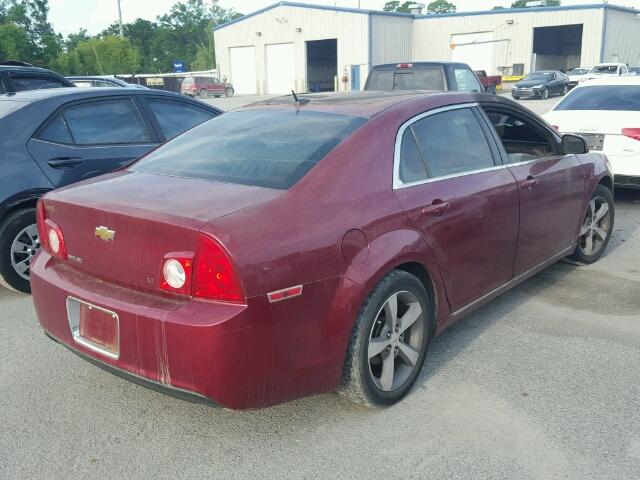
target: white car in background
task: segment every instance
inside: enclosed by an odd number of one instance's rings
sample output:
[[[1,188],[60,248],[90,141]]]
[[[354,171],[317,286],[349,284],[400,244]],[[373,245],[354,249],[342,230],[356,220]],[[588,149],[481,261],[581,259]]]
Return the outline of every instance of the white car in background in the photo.
[[[604,77],[616,77],[626,75],[628,72],[628,68],[626,64],[622,63],[603,63],[597,65],[590,70],[580,81],[581,82],[592,79]]]
[[[582,79],[586,78],[589,73],[591,69],[589,68],[576,67],[566,73],[569,79],[569,88],[571,89],[575,87]]]
[[[603,153],[609,158],[615,175],[615,184],[620,187],[631,188],[640,188],[640,77],[627,76],[596,79],[581,83],[557,104],[543,117],[561,133],[575,133],[585,138],[590,151]]]

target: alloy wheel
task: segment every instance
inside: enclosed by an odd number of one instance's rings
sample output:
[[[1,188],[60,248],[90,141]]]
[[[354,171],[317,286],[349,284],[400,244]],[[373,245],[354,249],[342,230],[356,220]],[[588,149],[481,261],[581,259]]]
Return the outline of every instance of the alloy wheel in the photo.
[[[29,279],[29,272],[31,263],[34,256],[39,250],[41,245],[36,224],[32,224],[20,231],[12,243],[11,250],[11,265],[20,277],[28,281]]]
[[[423,315],[422,307],[418,299],[414,294],[407,291],[401,291],[393,294],[388,298],[379,311],[374,322],[369,336],[368,351],[369,371],[372,379],[378,388],[384,391],[393,391],[403,386],[417,365],[421,353],[424,335],[424,322],[419,320]]]
[[[589,203],[586,216],[580,231],[579,242],[579,247],[585,255],[590,256],[598,254],[605,244],[610,232],[611,224],[611,214],[609,205],[605,198],[601,196],[596,196]]]

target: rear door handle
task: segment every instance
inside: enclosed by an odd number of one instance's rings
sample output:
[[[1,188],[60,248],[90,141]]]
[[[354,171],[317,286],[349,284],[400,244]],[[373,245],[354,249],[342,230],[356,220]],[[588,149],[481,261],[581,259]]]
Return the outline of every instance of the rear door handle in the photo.
[[[449,202],[444,202],[436,200],[430,206],[423,207],[421,211],[422,215],[434,216],[438,217],[444,214],[450,207]]]
[[[533,190],[538,183],[538,180],[531,176],[530,176],[525,180],[521,181],[520,184],[521,188],[528,190]]]
[[[83,159],[79,157],[59,157],[50,160],[47,162],[50,167],[60,169],[66,169],[75,167],[83,163]]]

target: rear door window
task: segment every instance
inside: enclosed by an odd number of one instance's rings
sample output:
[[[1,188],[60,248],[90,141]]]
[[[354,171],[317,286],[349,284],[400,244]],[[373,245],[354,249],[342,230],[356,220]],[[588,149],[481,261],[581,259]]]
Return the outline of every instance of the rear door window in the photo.
[[[73,144],[74,142],[70,132],[61,113],[57,114],[37,136],[38,139],[54,143],[67,144]]]
[[[334,148],[366,122],[365,118],[309,111],[290,110],[248,110],[221,115],[187,132],[149,154],[131,167],[132,171],[176,176],[279,189],[288,189],[303,177]]]
[[[474,112],[469,108],[459,108],[434,114],[417,121],[411,126],[424,157],[429,178],[435,178],[466,173],[493,167],[495,166],[494,159],[485,134]]]
[[[119,98],[78,104],[65,108],[62,113],[65,122],[76,144],[80,145],[125,144],[151,143],[154,141],[132,99],[128,98]]]
[[[399,173],[400,180],[404,183],[420,182],[428,178],[427,172],[423,157],[417,142],[412,128],[407,128],[403,134],[401,146]]]
[[[186,102],[156,98],[152,98],[144,100],[156,119],[165,138],[170,139],[191,128],[213,118],[217,114]]]

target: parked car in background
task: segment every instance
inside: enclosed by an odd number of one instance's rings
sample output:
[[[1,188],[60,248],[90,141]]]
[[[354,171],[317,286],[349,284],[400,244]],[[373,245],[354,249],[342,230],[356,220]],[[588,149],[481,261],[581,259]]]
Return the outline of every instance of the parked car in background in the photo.
[[[224,96],[229,97],[233,96],[234,92],[233,86],[226,82],[222,82],[218,79],[214,77],[185,77],[182,81],[180,89],[181,94],[194,97],[206,98],[210,96],[219,97]]]
[[[579,82],[587,76],[591,69],[587,68],[575,68],[566,73],[569,79],[569,89],[574,88]]]
[[[24,62],[14,61],[5,61],[0,63],[0,95],[4,94],[30,90],[70,87],[74,87],[73,84],[60,75],[50,70],[36,67]]]
[[[569,89],[569,80],[567,76],[561,72],[548,70],[549,71],[540,71],[532,72],[527,75],[521,80],[513,85],[512,90],[512,95],[514,99],[526,97],[533,97],[541,99],[546,99],[552,94],[566,95]]]
[[[364,88],[365,91],[413,91],[422,90],[476,92],[483,92],[484,88],[469,66],[463,63],[445,62],[415,62],[413,63],[405,63],[381,65],[374,66],[371,70]]]
[[[562,132],[579,134],[585,138],[591,151],[605,154],[611,163],[615,178],[615,184],[620,187],[640,188],[640,78],[626,76],[601,78],[582,83],[545,115],[546,120]]]
[[[590,71],[581,81],[584,81],[596,78],[603,77],[609,77],[622,76],[628,74],[628,68],[626,64],[622,63],[602,63],[594,67]]]
[[[235,408],[256,408],[337,389],[354,402],[390,406],[405,396],[419,375],[432,337],[471,311],[569,254],[577,263],[593,263],[604,253],[615,223],[609,167],[602,155],[588,154],[584,139],[571,135],[562,136],[528,110],[507,99],[482,94],[356,93],[280,97],[227,113],[172,140],[128,168],[88,182],[49,193],[38,204],[40,235],[46,242],[32,269],[33,300],[39,320],[47,335],[95,363],[135,380]]]
[[[628,71],[628,75],[631,76],[640,76],[640,67],[629,67]]]
[[[488,76],[485,70],[478,70],[474,72],[475,74],[480,81],[483,86],[486,93],[497,94],[497,87],[502,84],[502,76],[498,75]]]
[[[0,280],[13,289],[28,293],[30,264],[42,241],[35,227],[35,207],[37,199],[45,192],[121,168],[165,141],[192,127],[218,115],[220,111],[205,104],[173,93],[138,89],[68,88],[62,89],[20,92],[10,96],[0,96],[0,148],[2,155],[0,166]]]
[[[75,76],[66,78],[77,87],[87,88],[91,87],[106,88],[120,87],[127,88],[138,88],[145,89],[148,87],[141,85],[129,83],[115,77],[101,76]]]

